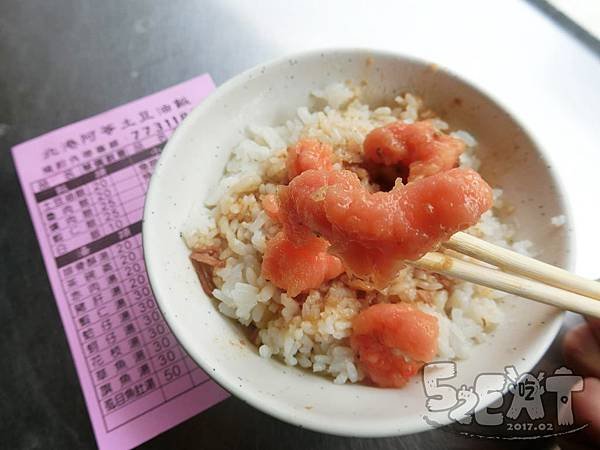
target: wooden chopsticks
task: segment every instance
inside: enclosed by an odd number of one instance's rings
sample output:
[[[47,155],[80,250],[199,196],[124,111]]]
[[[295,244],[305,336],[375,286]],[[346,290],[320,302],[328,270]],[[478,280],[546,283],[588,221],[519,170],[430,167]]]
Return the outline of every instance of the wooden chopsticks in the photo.
[[[412,266],[461,279],[564,309],[598,318],[600,318],[600,283],[577,276],[567,271],[484,241],[465,233],[456,233],[443,246],[447,248],[497,267],[497,269],[470,262],[444,253],[430,252],[418,260],[409,262]]]
[[[508,272],[516,273],[541,282],[573,292],[596,299],[600,299],[600,283],[577,276],[568,271],[487,242],[465,233],[459,232],[452,236],[443,246],[493,265]]]

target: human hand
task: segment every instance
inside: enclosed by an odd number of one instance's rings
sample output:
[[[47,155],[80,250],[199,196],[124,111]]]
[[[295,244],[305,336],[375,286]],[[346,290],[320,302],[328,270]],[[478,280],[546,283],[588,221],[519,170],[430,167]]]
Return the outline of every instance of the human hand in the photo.
[[[566,364],[575,373],[584,377],[584,391],[573,392],[573,407],[574,417],[577,422],[583,424],[589,424],[585,431],[585,436],[594,447],[600,443],[600,319],[589,318],[586,322],[575,327],[567,332],[563,341],[563,353]]]

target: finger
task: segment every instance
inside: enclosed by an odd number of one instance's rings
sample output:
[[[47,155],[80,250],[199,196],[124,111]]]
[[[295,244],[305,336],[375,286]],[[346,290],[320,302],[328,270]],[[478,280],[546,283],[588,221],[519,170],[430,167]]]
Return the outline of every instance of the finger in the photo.
[[[598,318],[586,317],[586,320],[597,342],[600,343],[600,319]]]
[[[563,355],[567,366],[574,371],[578,375],[595,377],[600,378],[600,344],[596,339],[589,325],[585,323],[577,326],[567,332],[563,341]]]
[[[589,424],[583,433],[590,441],[590,443],[596,443],[600,442],[600,401],[600,379],[588,377],[584,379],[584,387],[582,391],[577,392],[573,392],[573,414],[575,421],[579,424]]]

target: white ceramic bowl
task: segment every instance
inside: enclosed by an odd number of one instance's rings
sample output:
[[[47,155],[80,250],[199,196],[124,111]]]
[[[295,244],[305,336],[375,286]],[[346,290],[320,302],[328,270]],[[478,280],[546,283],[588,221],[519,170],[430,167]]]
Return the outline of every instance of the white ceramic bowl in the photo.
[[[531,239],[539,250],[541,259],[569,268],[572,260],[567,226],[558,229],[550,224],[550,216],[567,213],[551,169],[544,160],[542,152],[507,110],[481,91],[442,68],[398,55],[377,51],[352,49],[310,52],[281,59],[256,67],[237,76],[221,86],[186,118],[164,149],[151,181],[145,207],[143,230],[143,245],[149,279],[160,308],[175,335],[193,359],[217,382],[230,392],[262,411],[296,425],[333,434],[369,437],[400,435],[421,431],[429,427],[421,417],[426,414],[425,399],[420,377],[401,389],[383,389],[359,385],[334,385],[331,380],[302,369],[289,367],[274,359],[262,359],[238,325],[218,312],[215,302],[203,293],[179,232],[193,203],[204,199],[209,188],[219,180],[232,147],[242,139],[248,124],[278,124],[293,116],[297,107],[308,104],[309,91],[339,80],[367,81],[366,99],[374,103],[392,99],[398,92],[409,91],[421,95],[429,107],[438,112],[455,128],[469,130],[479,142],[483,176],[493,185],[504,188],[507,199],[517,207],[515,214],[520,226],[519,237]],[[485,343],[477,346],[468,360],[458,362],[455,385],[472,385],[477,374],[484,372],[501,372],[506,365],[514,365],[518,371],[527,371],[539,360],[557,333],[563,316],[556,310],[527,300],[515,299],[505,303],[506,321]]]

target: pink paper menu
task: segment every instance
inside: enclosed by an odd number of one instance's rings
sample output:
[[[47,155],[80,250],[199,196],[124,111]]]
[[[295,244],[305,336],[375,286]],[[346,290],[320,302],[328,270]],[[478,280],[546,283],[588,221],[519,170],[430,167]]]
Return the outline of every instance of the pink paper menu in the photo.
[[[124,449],[134,447],[224,399],[228,394],[211,380],[190,358],[178,344],[159,312],[149,286],[144,266],[141,243],[141,229],[144,198],[150,176],[166,140],[185,116],[215,88],[210,76],[206,74],[117,108],[38,137],[12,148],[14,160],[76,367],[98,444],[101,449]]]

